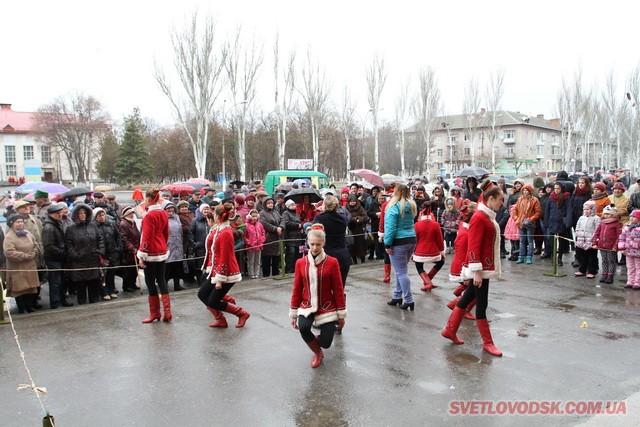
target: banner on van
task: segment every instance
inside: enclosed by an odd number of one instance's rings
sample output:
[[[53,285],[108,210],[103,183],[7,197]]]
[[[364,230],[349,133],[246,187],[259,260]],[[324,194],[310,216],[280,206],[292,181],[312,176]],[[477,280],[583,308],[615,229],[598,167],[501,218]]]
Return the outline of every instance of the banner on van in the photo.
[[[290,170],[312,170],[313,168],[313,159],[288,159],[288,165],[287,169]]]

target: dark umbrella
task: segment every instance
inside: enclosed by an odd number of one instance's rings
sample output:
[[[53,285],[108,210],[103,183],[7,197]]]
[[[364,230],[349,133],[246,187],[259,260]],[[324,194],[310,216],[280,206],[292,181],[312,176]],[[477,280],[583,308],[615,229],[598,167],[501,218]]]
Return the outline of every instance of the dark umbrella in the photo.
[[[466,167],[458,172],[457,177],[466,177],[473,176],[477,178],[479,178],[484,175],[489,175],[490,173],[491,172],[486,169],[481,167]]]
[[[61,194],[61,197],[65,198],[70,197],[74,197],[85,195],[92,193],[92,191],[84,187],[74,187]]]
[[[294,189],[288,192],[285,197],[285,201],[290,199],[297,203],[302,203],[303,196],[308,195],[311,203],[316,203],[322,200],[322,196],[318,193],[318,191],[310,187],[304,188]]]
[[[229,185],[234,185],[238,188],[243,187],[241,186],[245,185],[245,182],[239,180],[235,180],[230,182]]]

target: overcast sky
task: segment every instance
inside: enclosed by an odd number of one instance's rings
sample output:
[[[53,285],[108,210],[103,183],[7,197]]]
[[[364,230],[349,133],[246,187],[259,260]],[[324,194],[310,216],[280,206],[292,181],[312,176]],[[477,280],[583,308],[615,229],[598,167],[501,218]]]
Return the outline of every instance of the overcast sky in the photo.
[[[525,113],[553,115],[557,92],[563,76],[571,76],[581,65],[587,84],[602,82],[607,72],[613,68],[619,77],[621,97],[624,92],[624,80],[640,59],[636,26],[637,9],[633,2],[549,1],[520,2],[516,1],[341,1],[327,0],[319,2],[285,0],[217,1],[182,0],[178,1],[114,0],[109,1],[2,1],[2,46],[0,64],[0,103],[12,103],[15,111],[32,111],[69,91],[81,91],[101,100],[114,119],[118,120],[138,106],[143,115],[164,124],[174,122],[170,106],[159,90],[153,76],[153,58],[171,67],[169,31],[172,25],[182,25],[195,9],[217,17],[220,40],[233,33],[238,25],[264,42],[265,61],[261,70],[259,108],[272,111],[272,46],[276,30],[280,31],[282,56],[290,49],[296,49],[301,60],[308,47],[323,66],[332,84],[332,101],[338,106],[345,83],[358,99],[358,111],[362,117],[367,111],[365,70],[376,53],[385,59],[388,76],[381,103],[382,116],[391,116],[400,85],[411,76],[414,80],[420,67],[431,66],[435,69],[447,113],[461,113],[464,86],[475,77],[483,90],[489,74],[500,67],[505,69],[505,90],[502,108]]]

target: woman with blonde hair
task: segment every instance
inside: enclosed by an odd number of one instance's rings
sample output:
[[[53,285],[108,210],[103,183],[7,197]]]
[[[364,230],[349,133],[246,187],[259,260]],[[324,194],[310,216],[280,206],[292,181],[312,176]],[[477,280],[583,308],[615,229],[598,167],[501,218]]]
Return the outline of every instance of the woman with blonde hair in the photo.
[[[324,248],[326,237],[323,224],[313,224],[308,233],[308,244],[310,249],[306,256],[297,260],[295,268],[294,282],[289,315],[292,327],[299,330],[303,339],[314,354],[311,364],[312,369],[318,367],[321,363],[324,356],[322,349],[327,349],[331,346],[335,331],[343,329],[347,313],[346,304],[338,260],[326,254]],[[312,325],[320,329],[318,337],[311,331]]]
[[[417,208],[415,203],[410,197],[410,191],[406,185],[401,184],[396,186],[393,195],[386,208],[384,220],[384,243],[386,252],[390,257],[396,280],[392,298],[387,304],[396,305],[405,310],[414,310],[414,304],[411,289],[411,284],[408,272],[408,264],[414,251],[416,243],[416,236],[413,219],[417,216]]]

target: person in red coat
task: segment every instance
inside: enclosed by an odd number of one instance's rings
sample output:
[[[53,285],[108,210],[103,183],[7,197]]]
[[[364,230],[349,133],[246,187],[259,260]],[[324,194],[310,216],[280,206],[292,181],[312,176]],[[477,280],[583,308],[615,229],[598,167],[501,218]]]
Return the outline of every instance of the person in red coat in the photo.
[[[169,235],[168,216],[159,203],[160,194],[158,189],[150,189],[145,196],[145,204],[147,211],[142,221],[140,243],[137,253],[140,268],[145,269],[145,283],[149,292],[148,301],[151,314],[141,322],[150,323],[161,319],[158,289],[159,289],[164,311],[163,321],[168,322],[172,320],[171,306],[168,287],[165,278],[165,261],[169,255],[167,244]]]
[[[460,222],[456,238],[454,242],[454,257],[451,263],[449,277],[450,281],[459,283],[459,286],[453,292],[456,297],[450,301],[447,305],[449,309],[453,310],[461,298],[463,292],[469,284],[469,280],[465,280],[462,276],[462,268],[467,255],[468,241],[468,235],[469,223],[477,208],[477,204],[473,201],[468,204],[462,206],[460,214]],[[467,307],[467,314],[464,316],[468,319],[477,320],[470,312],[475,305],[475,299]]]
[[[416,234],[417,241],[413,256],[416,268],[423,281],[423,286],[420,290],[429,292],[434,288],[439,287],[432,283],[432,280],[445,263],[444,249],[444,241],[441,229],[439,223],[435,219],[431,211],[431,201],[427,200],[422,204],[421,209],[418,215],[418,220],[414,227]],[[434,265],[427,274],[424,268],[424,263],[434,263]]]
[[[214,219],[215,223],[212,227],[206,241],[206,251],[204,264],[202,270],[207,272],[206,280],[199,290],[198,297],[207,307],[217,321],[208,326],[226,328],[228,325],[222,312],[228,312],[238,317],[237,328],[243,327],[251,314],[235,304],[235,300],[231,299],[227,294],[234,284],[241,281],[242,277],[234,249],[234,236],[230,224],[230,218],[234,211],[234,203],[229,202],[216,206],[214,212]]]
[[[297,260],[295,267],[294,279],[290,310],[291,326],[299,330],[302,338],[314,354],[311,364],[312,369],[318,367],[321,363],[324,356],[322,349],[327,349],[331,346],[335,331],[344,327],[347,312],[343,286],[340,271],[340,267],[336,258],[326,255],[323,248],[326,240],[323,224],[313,224],[308,233],[308,245],[310,249],[306,256]],[[316,336],[311,330],[312,326],[319,327],[320,335]]]
[[[483,340],[483,349],[496,357],[502,356],[502,352],[494,345],[486,316],[486,310],[488,303],[489,278],[499,278],[501,273],[500,254],[500,229],[495,219],[495,212],[502,205],[504,198],[502,190],[498,186],[493,186],[483,193],[482,202],[478,203],[478,210],[470,220],[468,235],[468,245],[466,259],[462,269],[463,278],[472,280],[473,286],[468,286],[464,292],[462,297],[455,307],[445,327],[442,332],[442,336],[451,340],[456,344],[463,344],[464,342],[456,337],[456,333],[466,313],[467,306],[475,299],[476,303],[476,320],[480,334]]]

